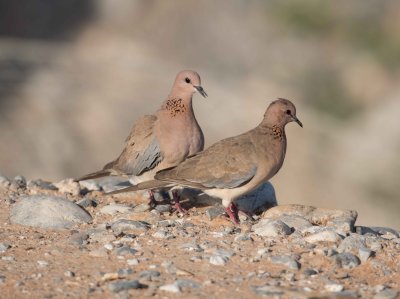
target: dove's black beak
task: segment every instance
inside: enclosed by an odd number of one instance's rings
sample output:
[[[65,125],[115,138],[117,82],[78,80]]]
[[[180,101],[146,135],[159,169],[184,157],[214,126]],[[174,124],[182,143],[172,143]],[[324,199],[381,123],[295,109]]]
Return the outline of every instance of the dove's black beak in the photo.
[[[207,94],[201,86],[194,86],[194,87],[205,99],[208,95]]]
[[[296,124],[297,122],[299,126],[303,128],[303,124],[301,122],[296,116],[292,115],[291,115],[293,119],[294,122],[295,120]]]

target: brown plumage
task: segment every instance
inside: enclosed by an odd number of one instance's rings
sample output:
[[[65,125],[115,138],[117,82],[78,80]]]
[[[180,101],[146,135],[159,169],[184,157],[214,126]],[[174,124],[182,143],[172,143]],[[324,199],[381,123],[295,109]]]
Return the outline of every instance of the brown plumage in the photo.
[[[201,189],[205,193],[211,196],[221,198],[224,206],[232,221],[238,222],[237,208],[232,202],[237,198],[255,189],[263,183],[271,179],[280,169],[284,161],[286,150],[286,142],[285,127],[287,123],[295,121],[301,126],[301,122],[297,119],[295,106],[289,100],[279,99],[270,104],[264,115],[262,122],[255,128],[243,134],[219,141],[205,150],[187,159],[176,167],[159,171],[155,176],[155,180],[127,188],[131,191],[148,188],[178,185]]]
[[[152,180],[156,172],[162,169],[177,165],[187,157],[196,153],[202,150],[204,146],[204,137],[201,129],[195,117],[192,104],[192,97],[195,92],[199,92],[205,98],[207,95],[201,86],[201,80],[199,75],[193,71],[181,71],[177,76],[171,91],[168,97],[163,103],[160,109],[153,115],[147,115],[140,118],[133,126],[131,132],[127,138],[125,146],[122,152],[117,159],[105,165],[103,169],[78,178],[77,181],[97,178],[110,175],[135,176],[137,182],[142,182]]]

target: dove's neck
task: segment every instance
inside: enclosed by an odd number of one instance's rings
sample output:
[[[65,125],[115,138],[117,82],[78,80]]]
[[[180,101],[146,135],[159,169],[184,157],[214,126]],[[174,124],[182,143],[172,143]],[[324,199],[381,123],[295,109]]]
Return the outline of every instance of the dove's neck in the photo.
[[[285,127],[284,125],[274,124],[269,124],[262,122],[258,127],[259,132],[264,135],[268,135],[272,137],[274,141],[275,140],[280,141],[285,141],[286,139],[285,131]]]
[[[185,116],[192,117],[194,116],[193,108],[192,103],[192,94],[181,94],[172,92],[168,97],[164,103],[162,105],[161,110],[162,110],[168,114],[169,116],[173,118]]]

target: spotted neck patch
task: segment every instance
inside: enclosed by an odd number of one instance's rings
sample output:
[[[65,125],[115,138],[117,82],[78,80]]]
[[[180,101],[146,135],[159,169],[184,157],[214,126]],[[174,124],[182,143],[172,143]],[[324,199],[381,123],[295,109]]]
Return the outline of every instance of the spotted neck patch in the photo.
[[[273,127],[272,125],[271,131],[271,135],[275,138],[273,139],[277,139],[282,140],[284,132],[283,129],[275,125]]]
[[[187,108],[183,102],[183,99],[179,98],[171,98],[169,99],[168,99],[165,105],[166,110],[169,111],[170,115],[173,117],[174,117],[185,112]]]

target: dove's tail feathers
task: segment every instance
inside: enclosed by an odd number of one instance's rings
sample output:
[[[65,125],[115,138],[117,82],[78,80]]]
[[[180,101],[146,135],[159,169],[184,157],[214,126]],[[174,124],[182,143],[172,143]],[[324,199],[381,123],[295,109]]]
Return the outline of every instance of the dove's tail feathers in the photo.
[[[168,187],[172,183],[162,181],[152,180],[153,181],[148,181],[140,183],[136,185],[125,188],[119,189],[105,194],[107,195],[111,195],[120,193],[131,192],[136,191],[150,189],[148,190],[157,189]]]
[[[94,179],[102,177],[111,175],[111,171],[108,169],[104,169],[102,170],[85,175],[79,178],[75,179],[76,182],[92,179]]]

